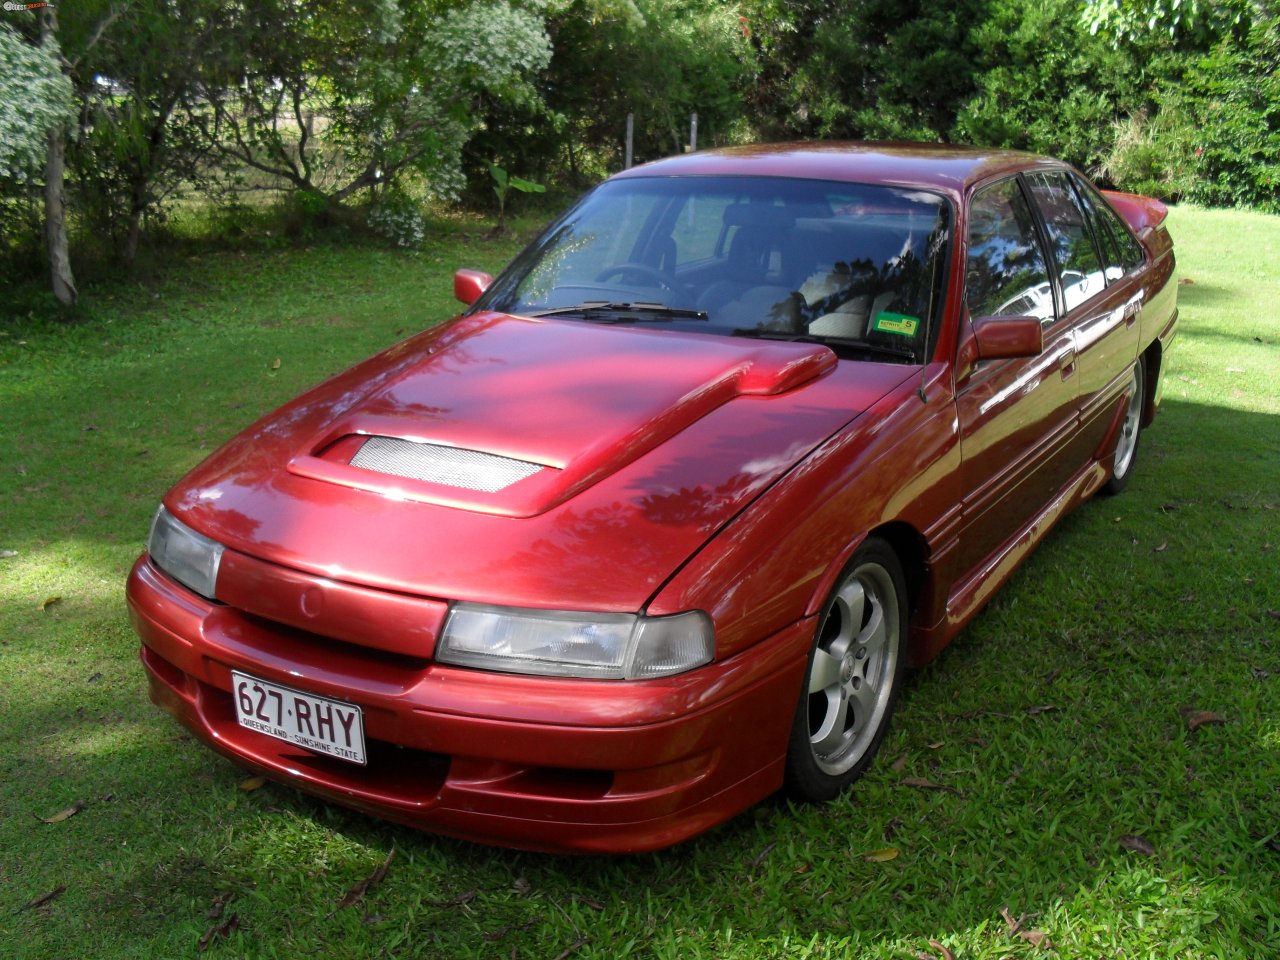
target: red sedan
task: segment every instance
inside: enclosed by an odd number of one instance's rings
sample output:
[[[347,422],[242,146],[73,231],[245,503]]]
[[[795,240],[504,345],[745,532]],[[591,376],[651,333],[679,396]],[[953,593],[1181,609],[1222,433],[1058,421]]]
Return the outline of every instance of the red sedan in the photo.
[[[126,588],[153,699],[211,746],[249,769],[358,810],[444,834],[545,851],[634,851],[663,847],[710,828],[780,788],[807,801],[832,798],[865,770],[885,733],[905,666],[927,662],[970,620],[1062,515],[1094,493],[1120,491],[1160,399],[1160,373],[1177,324],[1174,258],[1158,201],[1098,191],[1063,163],[1024,154],[939,146],[809,144],[701,152],[628,171],[598,186],[533,242],[498,278],[461,270],[454,287],[468,310],[324,383],[243,431],[169,491]]]

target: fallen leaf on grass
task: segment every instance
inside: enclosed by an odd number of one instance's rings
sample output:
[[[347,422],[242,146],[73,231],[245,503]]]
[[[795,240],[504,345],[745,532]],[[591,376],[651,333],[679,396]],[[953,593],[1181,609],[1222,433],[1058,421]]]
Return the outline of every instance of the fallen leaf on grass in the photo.
[[[1266,612],[1266,616],[1272,619],[1280,620],[1280,610],[1268,609]]]
[[[100,672],[96,672],[87,679],[87,683],[96,683],[103,679],[103,674]]]
[[[474,900],[478,896],[479,890],[471,890],[452,898],[444,900],[424,900],[423,903],[429,906],[441,908],[453,908],[467,904]]]
[[[246,779],[238,784],[238,789],[245,792],[251,792],[259,789],[267,783],[266,778],[261,776],[256,776]]]
[[[20,908],[19,912],[30,909],[35,909],[44,906],[65,892],[67,885],[60,885],[47,893],[30,901]]]
[[[1204,725],[1216,725],[1225,724],[1225,719],[1213,711],[1196,709],[1189,707],[1181,707],[1178,711],[1185,721],[1189,732],[1194,732]]]
[[[530,881],[522,875],[513,882],[513,889],[517,892],[523,895],[528,895],[531,891],[532,887]]]
[[[79,801],[47,818],[43,817],[36,817],[42,822],[48,824],[56,824],[67,820],[82,810],[85,806],[84,801]]]
[[[940,960],[955,960],[955,956],[951,951],[936,940],[929,940],[929,947],[938,952]],[[920,954],[918,956],[926,957],[928,955]],[[932,960],[932,958],[927,959]]]
[[[887,862],[895,859],[899,856],[900,850],[895,847],[888,847],[863,854],[863,859],[868,862],[877,863]]]
[[[281,368],[282,364],[281,358],[275,358],[272,362],[270,366],[271,370],[277,370]]]
[[[232,899],[234,894],[230,892],[225,892],[214,899],[205,915],[207,920],[214,921],[218,920],[223,916],[226,906]]]
[[[773,841],[766,845],[754,859],[748,867],[748,873],[753,874],[763,863],[770,853],[777,846],[777,841]]]
[[[924,778],[908,777],[901,781],[902,785],[919,789],[932,791],[949,792],[962,797],[964,796],[957,788],[947,785],[936,783]]]
[[[1026,711],[1029,716],[1037,716],[1044,713],[1056,711],[1060,708],[1055,705],[1049,704],[1028,707]]]
[[[1196,281],[1189,277],[1182,277],[1178,279],[1177,285],[1180,286],[1193,285]]]
[[[1012,936],[1017,936],[1037,947],[1053,948],[1052,942],[1046,934],[1037,930],[1025,930],[1021,928],[1025,917],[1020,915],[1016,920],[1011,915],[1007,907],[1003,907],[1000,911],[1000,915],[1007,925],[1007,935]]]
[[[883,833],[884,840],[887,842],[891,841],[894,836],[902,826],[902,822],[900,818],[894,817],[887,822],[884,828]]]
[[[1118,841],[1119,845],[1131,851],[1147,857],[1151,857],[1155,855],[1155,849],[1147,840],[1139,836],[1133,835],[1125,835],[1120,837]]]
[[[343,897],[335,911],[349,907],[360,901],[369,889],[375,886],[383,880],[396,852],[396,848],[393,846],[386,858],[371,874],[351,887]]]
[[[20,554],[15,550],[5,549],[0,551],[0,559],[7,559],[18,556]]]
[[[45,598],[40,605],[40,610],[45,611],[52,606],[60,603],[63,598],[59,595],[53,595]]]
[[[198,946],[199,952],[204,952],[215,940],[228,938],[239,926],[239,919],[237,914],[232,914],[224,920],[211,926],[200,939]]]
[[[890,766],[893,771],[900,772],[905,769],[908,763],[908,754],[904,753],[896,759],[893,762]]]
[[[1164,552],[1168,549],[1168,545],[1167,541],[1162,541],[1160,544],[1153,548],[1153,552],[1158,553]]]
[[[585,937],[581,937],[576,941],[560,953],[554,960],[565,960],[583,946],[589,942],[589,938]]]

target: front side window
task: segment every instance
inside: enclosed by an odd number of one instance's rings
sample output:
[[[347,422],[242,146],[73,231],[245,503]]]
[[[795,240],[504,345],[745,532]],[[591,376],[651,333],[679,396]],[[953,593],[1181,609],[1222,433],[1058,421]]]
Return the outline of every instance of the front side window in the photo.
[[[936,336],[950,242],[951,209],[943,197],[928,192],[869,185],[770,177],[631,177],[603,183],[521,254],[474,307],[529,316],[555,315],[587,321],[671,327],[721,335],[820,342],[851,358],[920,363]]]
[[[1032,196],[1044,220],[1061,287],[1065,310],[1069,312],[1088,299],[1102,291],[1105,286],[1103,266],[1084,212],[1067,179],[1065,172],[1037,172],[1026,175]]]
[[[1035,226],[1031,210],[1016,179],[1008,179],[984,190],[975,197],[970,207],[966,270],[966,302],[971,316],[1035,316],[1045,324],[1055,320],[1054,297],[1047,264]]]

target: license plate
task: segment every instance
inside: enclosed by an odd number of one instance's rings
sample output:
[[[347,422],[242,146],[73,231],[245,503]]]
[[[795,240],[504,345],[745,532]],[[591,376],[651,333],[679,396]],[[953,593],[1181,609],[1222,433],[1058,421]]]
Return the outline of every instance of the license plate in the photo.
[[[233,671],[232,690],[237,720],[240,725],[319,753],[363,765],[366,759],[362,712],[359,706],[309,694]]]

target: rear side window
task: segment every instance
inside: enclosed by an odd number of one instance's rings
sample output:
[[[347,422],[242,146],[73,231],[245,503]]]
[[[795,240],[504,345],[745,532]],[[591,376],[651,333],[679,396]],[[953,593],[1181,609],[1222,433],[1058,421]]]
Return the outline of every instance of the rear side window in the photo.
[[[985,189],[976,195],[970,207],[966,272],[966,300],[971,316],[1035,316],[1045,324],[1055,320],[1054,298],[1047,264],[1030,208],[1016,179],[1010,179]]]
[[[1142,265],[1145,261],[1145,254],[1137,241],[1114,209],[1093,189],[1079,180],[1073,178],[1077,188],[1091,205],[1096,216],[1095,223],[1100,225],[1100,234],[1105,234],[1104,246],[1109,243],[1108,249],[1114,249],[1114,257],[1109,257],[1108,268],[1109,280],[1112,260],[1126,272]]]
[[[1033,198],[1043,217],[1064,300],[1063,306],[1068,312],[1103,290],[1105,283],[1102,263],[1083,209],[1063,172],[1039,172],[1026,175]]]

